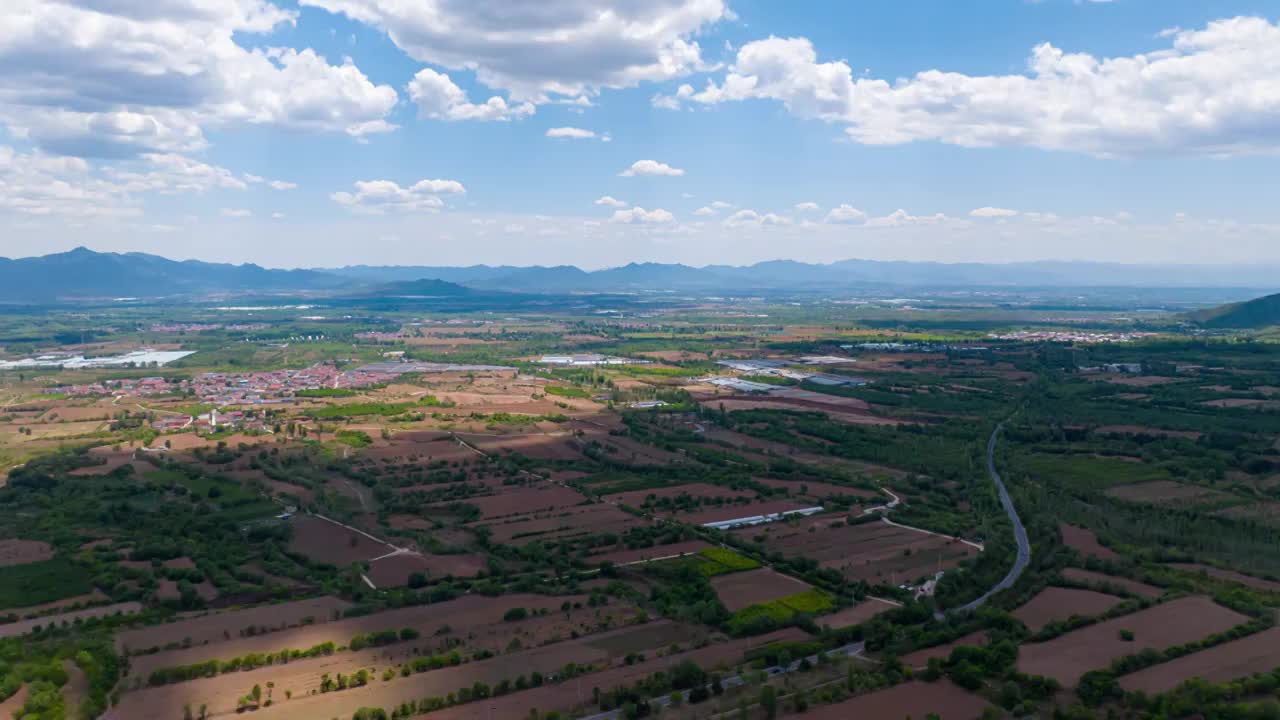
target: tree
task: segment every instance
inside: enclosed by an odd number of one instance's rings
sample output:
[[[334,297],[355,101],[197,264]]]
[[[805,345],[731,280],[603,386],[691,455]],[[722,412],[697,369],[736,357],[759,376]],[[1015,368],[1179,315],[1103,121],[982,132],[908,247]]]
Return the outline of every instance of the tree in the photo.
[[[759,702],[766,714],[767,720],[774,720],[777,716],[778,704],[776,690],[773,686],[766,686],[761,689]]]

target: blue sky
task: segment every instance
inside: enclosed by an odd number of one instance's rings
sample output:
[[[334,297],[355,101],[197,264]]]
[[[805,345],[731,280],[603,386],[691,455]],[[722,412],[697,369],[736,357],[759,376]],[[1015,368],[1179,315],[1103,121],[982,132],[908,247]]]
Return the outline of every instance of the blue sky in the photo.
[[[1280,263],[1280,222],[1273,199],[1280,142],[1280,15],[1274,2],[1024,0],[791,3],[708,0],[554,0],[533,4],[494,0],[173,0],[159,7],[145,0],[14,0],[0,9],[0,255],[21,256],[88,247],[287,267],[352,264],[575,264],[597,268],[639,260],[744,263],[780,258],[826,261],[855,257],[950,261],[1069,260]]]

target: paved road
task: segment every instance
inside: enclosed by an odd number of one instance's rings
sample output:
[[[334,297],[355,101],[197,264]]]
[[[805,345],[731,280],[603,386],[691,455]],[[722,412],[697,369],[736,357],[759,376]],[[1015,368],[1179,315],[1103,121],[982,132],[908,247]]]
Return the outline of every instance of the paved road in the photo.
[[[1002,421],[992,432],[987,448],[987,466],[990,475],[997,488],[1001,503],[1012,524],[1017,545],[1017,554],[1014,564],[1004,578],[980,597],[965,605],[949,610],[948,613],[971,611],[981,606],[992,596],[1013,586],[1029,564],[1031,553],[1028,536],[1024,526],[1018,515],[1007,489],[995,466],[994,454],[998,437],[1004,426]]]

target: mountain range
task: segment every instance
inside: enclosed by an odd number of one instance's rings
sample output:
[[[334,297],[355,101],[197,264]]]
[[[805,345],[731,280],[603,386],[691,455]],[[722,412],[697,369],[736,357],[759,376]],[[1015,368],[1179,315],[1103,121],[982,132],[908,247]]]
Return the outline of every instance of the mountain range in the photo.
[[[280,290],[311,291],[333,290],[350,284],[350,280],[336,275],[308,270],[280,270],[263,268],[254,264],[234,265],[193,261],[176,261],[154,255],[139,253],[98,253],[81,247],[68,252],[18,259],[0,258],[0,302],[38,303],[61,300],[137,297],[152,298],[179,295],[200,295]]]
[[[860,288],[1050,288],[1128,287],[1137,288],[1255,288],[1261,291],[1280,292],[1280,268],[1264,266],[1133,265],[1073,262],[1033,262],[1002,264],[848,260],[819,265],[781,259],[744,266],[718,265],[695,267],[677,264],[637,263],[589,272],[573,266],[358,266],[288,270],[197,261],[178,261],[142,253],[101,253],[79,247],[69,252],[17,259],[0,258],[0,303],[38,303],[76,299],[184,297],[273,292],[367,297],[372,294],[454,296],[470,291],[556,294],[577,293],[690,292],[728,294],[852,292]]]
[[[390,282],[424,278],[438,279],[475,288],[522,292],[625,292],[666,290],[733,293],[768,291],[844,291],[867,286],[948,288],[999,287],[1051,287],[1254,288],[1280,291],[1280,267],[1260,266],[1127,265],[1123,264],[1047,261],[1003,264],[852,260],[815,264],[786,260],[768,261],[746,266],[712,265],[697,268],[681,264],[637,263],[593,271],[563,265],[526,267],[481,265],[462,267],[418,266],[350,266],[320,270],[365,282]]]

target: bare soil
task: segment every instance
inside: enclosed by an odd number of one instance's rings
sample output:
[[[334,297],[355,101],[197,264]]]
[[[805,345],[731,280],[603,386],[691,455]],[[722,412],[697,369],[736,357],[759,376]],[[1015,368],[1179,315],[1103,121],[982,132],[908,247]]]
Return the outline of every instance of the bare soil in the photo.
[[[875,598],[867,598],[867,599],[851,607],[817,618],[816,621],[819,626],[827,625],[834,629],[838,629],[861,624],[884,612],[892,610],[899,606],[892,603]]]
[[[1258,633],[1150,667],[1120,678],[1119,682],[1124,691],[1141,691],[1152,695],[1166,692],[1192,678],[1198,678],[1212,685],[1225,683],[1263,671],[1280,666],[1280,628],[1273,627]]]
[[[610,562],[616,565],[624,565],[634,563],[639,563],[655,559],[673,557],[696,553],[712,545],[700,540],[695,540],[644,548],[619,550],[593,555],[588,558],[592,563],[599,563]]]
[[[1013,612],[1013,616],[1024,623],[1032,632],[1036,632],[1053,622],[1064,620],[1074,616],[1089,617],[1100,615],[1124,601],[1118,597],[1098,592],[1073,588],[1047,587],[1028,602]]]
[[[1190,563],[1170,563],[1169,566],[1180,570],[1204,574],[1209,577],[1239,584],[1260,590],[1275,592],[1280,592],[1280,582],[1255,577],[1234,571],[1222,569],[1200,564]]]
[[[1207,597],[1195,596],[1176,599],[1133,614],[1112,619],[1071,632],[1046,642],[1022,646],[1017,666],[1020,672],[1054,678],[1065,687],[1074,687],[1084,672],[1105,667],[1117,658],[1149,649],[1160,650],[1198,640],[1248,621],[1247,617],[1216,604]],[[1121,640],[1119,632],[1126,629],[1135,635],[1132,641]]]
[[[899,584],[954,567],[964,560],[977,554],[977,548],[958,541],[877,522],[849,525],[843,523],[843,516],[818,515],[795,521],[786,521],[731,531],[736,535],[753,541],[760,539],[768,549],[789,556],[811,557],[824,567],[837,569],[851,580],[864,580],[873,584],[882,583]]]
[[[0,638],[19,636],[31,631],[35,627],[47,627],[54,624],[71,623],[78,619],[85,619],[93,617],[103,617],[119,613],[129,614],[141,611],[142,605],[137,602],[124,602],[58,614],[21,620],[11,623],[0,624]]]
[[[1118,556],[1115,552],[1100,544],[1095,534],[1090,530],[1063,523],[1059,527],[1065,544],[1072,549],[1085,555],[1092,556],[1106,560],[1116,559]]]
[[[497,495],[467,499],[466,503],[479,508],[483,520],[513,515],[575,506],[585,501],[586,497],[574,489],[548,483],[543,485],[532,487],[521,487],[513,486],[505,487],[501,493]]]
[[[1067,568],[1062,573],[1063,577],[1073,581],[1098,586],[1114,586],[1138,596],[1152,598],[1160,596],[1163,592],[1162,588],[1125,578],[1077,568]]]
[[[716,576],[711,579],[711,583],[725,606],[731,613],[750,606],[810,590],[812,586],[802,581],[777,572],[770,568],[762,568]]]
[[[330,622],[335,614],[346,610],[352,604],[335,597],[322,597],[199,616],[170,623],[119,632],[116,637],[117,649],[137,651],[191,638],[193,645],[225,642],[229,638],[239,638],[242,631],[249,627],[271,630],[279,630],[300,625],[307,618],[313,618],[316,623]]]
[[[932,683],[908,682],[886,689],[862,695],[840,703],[811,709],[805,716],[811,720],[848,720],[852,718],[871,720],[897,720],[901,718],[924,718],[931,715],[936,715],[944,720],[973,720],[980,717],[989,706],[983,698],[965,691],[946,680]]]
[[[289,544],[289,549],[316,561],[343,567],[362,560],[368,560],[392,552],[393,548],[352,530],[313,516],[301,515],[292,518],[293,534]]]
[[[0,540],[0,567],[20,565],[52,559],[54,555],[53,547],[42,541],[15,539]]]

